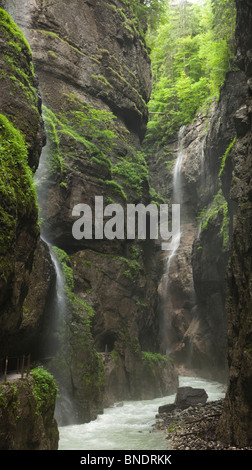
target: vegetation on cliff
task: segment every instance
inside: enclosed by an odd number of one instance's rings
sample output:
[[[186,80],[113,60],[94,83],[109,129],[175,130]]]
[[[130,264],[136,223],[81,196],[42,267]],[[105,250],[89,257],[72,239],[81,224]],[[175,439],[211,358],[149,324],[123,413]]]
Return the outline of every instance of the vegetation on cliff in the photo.
[[[23,136],[4,115],[0,115],[0,173],[1,177],[0,182],[0,222],[1,226],[0,241],[0,254],[5,255],[13,242],[19,221],[23,217],[37,218],[37,197],[32,172],[28,164],[28,156],[27,147]],[[3,270],[2,276],[7,276]]]
[[[156,31],[150,31],[148,35],[148,43],[151,48],[151,54],[153,77],[153,90],[149,105],[150,115],[150,120],[148,125],[147,142],[156,141],[160,143],[165,142],[168,136],[174,134],[182,125],[190,123],[201,108],[210,104],[218,98],[220,89],[224,82],[226,72],[233,68],[235,18],[235,9],[234,0],[230,2],[223,0],[206,0],[201,5],[193,4],[188,1],[175,5],[168,4]]]
[[[21,30],[6,11],[0,8],[0,66],[1,70],[0,77],[0,193],[0,287],[0,354],[9,354],[10,349],[15,345],[14,335],[18,332],[23,316],[23,309],[24,301],[28,291],[29,277],[32,269],[33,257],[39,236],[37,197],[33,180],[33,173],[37,166],[41,148],[43,132],[39,109],[39,100],[36,88],[36,82],[32,60],[31,49]]]
[[[0,255],[4,256],[15,239],[15,235],[22,218],[27,217],[36,221],[38,209],[36,192],[33,180],[33,174],[29,164],[28,141],[29,137],[28,122],[26,136],[20,130],[20,123],[17,119],[13,117],[13,110],[5,105],[1,109],[2,113],[0,116],[0,223],[1,227],[0,240]],[[5,52],[3,58],[3,65],[0,76],[0,81],[4,84],[2,90],[2,99],[4,99],[6,81],[10,83],[11,94],[22,95],[24,100],[34,110],[38,100],[36,91],[33,84],[34,74],[31,58],[31,50],[29,45],[22,32],[13,21],[8,13],[0,8],[0,32],[6,44]],[[6,278],[7,274],[4,268],[1,273],[2,277]],[[38,109],[35,110],[38,117]]]
[[[58,446],[59,435],[57,425],[54,416],[54,411],[57,392],[57,388],[54,380],[51,374],[40,367],[32,370],[29,377],[11,382],[3,383],[0,387],[0,450],[57,450]]]

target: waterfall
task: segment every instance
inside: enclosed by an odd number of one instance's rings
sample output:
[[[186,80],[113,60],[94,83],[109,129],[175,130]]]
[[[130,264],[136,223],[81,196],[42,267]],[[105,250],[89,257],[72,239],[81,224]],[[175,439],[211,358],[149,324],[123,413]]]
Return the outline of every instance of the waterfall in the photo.
[[[206,175],[205,170],[206,172],[205,165],[205,148],[206,138],[205,136],[202,142],[201,152],[200,157],[200,185],[203,186],[205,185],[205,181]]]
[[[68,350],[69,346],[68,342],[64,336],[64,340],[59,338],[59,334],[64,335],[65,328],[65,324],[68,312],[68,303],[65,288],[65,280],[61,265],[54,248],[49,240],[50,236],[46,227],[46,221],[43,221],[41,228],[41,239],[48,247],[53,265],[55,270],[56,280],[54,295],[51,300],[50,311],[50,323],[47,328],[48,334],[48,338],[46,338],[46,344],[44,348],[44,354],[49,356],[57,354],[60,345],[60,341],[66,341],[64,344],[64,351]],[[55,372],[53,360],[49,365],[49,369],[53,374],[59,388],[60,396],[56,401],[55,417],[59,425],[72,423],[75,412],[73,403],[66,389],[66,385],[62,381],[58,371]],[[35,182],[37,189],[38,201],[40,212],[46,197],[48,174],[48,168],[47,161],[48,151],[46,146],[43,150],[40,159],[40,163],[35,175]]]
[[[200,186],[200,190],[202,190],[204,187],[206,183],[206,178],[205,159],[205,148],[206,138],[205,136],[202,142],[200,156],[200,177],[199,182]],[[201,221],[198,227],[197,226],[196,239],[199,239],[201,234],[202,228],[202,223]],[[200,193],[198,196],[199,200],[200,198]]]
[[[200,158],[200,172],[202,178],[204,175],[205,159],[205,149],[204,151],[205,138],[202,143],[202,146]]]
[[[64,276],[62,271],[61,264],[56,256],[52,246],[42,235],[41,238],[48,246],[50,253],[51,259],[53,263],[55,269],[56,277],[56,310],[60,319],[62,320],[64,318],[66,311],[67,304],[65,290],[65,283]]]
[[[182,126],[179,131],[178,140],[178,153],[174,169],[173,180],[173,203],[176,204],[180,204],[184,201],[182,199],[181,188],[181,172],[183,163],[184,155],[183,144],[183,140],[185,128],[185,126]]]
[[[183,141],[185,126],[182,126],[179,131],[178,140],[178,153],[174,169],[173,180],[173,204],[180,204],[183,202],[182,191],[181,181],[182,167],[184,158]],[[174,248],[169,253],[167,257],[166,272],[167,284],[168,282],[169,272],[172,259],[175,255],[180,244],[181,238],[182,233],[180,232],[175,236],[174,243]]]
[[[169,251],[166,260],[166,267],[164,275],[162,281],[162,305],[161,310],[162,322],[161,329],[163,336],[162,341],[163,349],[168,355],[169,351],[168,347],[170,342],[169,339],[169,332],[171,328],[171,323],[170,319],[167,315],[167,309],[169,298],[169,282],[170,270],[172,262],[175,256],[180,245],[182,233],[181,231],[174,236],[173,237],[173,249]],[[177,157],[174,168],[173,179],[173,189],[172,200],[173,204],[181,204],[183,201],[182,186],[181,181],[182,169],[184,158],[183,140],[184,136],[185,126],[182,126],[179,131],[178,138],[178,150]]]
[[[57,331],[65,316],[67,308],[67,301],[65,293],[65,286],[64,275],[62,271],[61,263],[59,261],[51,243],[49,241],[49,235],[47,232],[46,225],[42,220],[41,229],[41,239],[48,247],[50,254],[52,262],[54,266],[56,277],[55,296],[52,315],[52,330],[54,329]],[[47,147],[45,147],[42,152],[40,159],[40,163],[35,175],[35,183],[37,188],[38,200],[39,208],[41,213],[41,208],[43,204],[46,192],[47,186],[48,171],[47,162]]]

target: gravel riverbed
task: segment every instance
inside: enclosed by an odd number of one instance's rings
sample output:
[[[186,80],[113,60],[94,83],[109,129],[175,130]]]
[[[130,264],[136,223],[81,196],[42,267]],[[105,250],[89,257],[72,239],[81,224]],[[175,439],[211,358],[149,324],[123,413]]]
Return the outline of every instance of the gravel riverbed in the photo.
[[[161,413],[156,416],[156,422],[155,429],[165,431],[167,435],[167,447],[171,450],[252,450],[252,448],[239,448],[224,444],[218,440],[216,431],[223,408],[223,400],[217,400],[219,401],[207,402],[206,404],[191,406],[184,410],[176,409],[170,412]]]

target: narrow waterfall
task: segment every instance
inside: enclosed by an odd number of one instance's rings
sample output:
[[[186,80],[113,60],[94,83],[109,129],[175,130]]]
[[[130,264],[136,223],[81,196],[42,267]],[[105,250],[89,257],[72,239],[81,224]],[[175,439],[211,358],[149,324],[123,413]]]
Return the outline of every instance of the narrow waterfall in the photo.
[[[43,349],[45,355],[53,356],[57,354],[60,341],[59,334],[63,335],[63,329],[65,328],[65,324],[68,312],[68,305],[65,287],[65,279],[61,264],[57,256],[55,249],[50,241],[49,242],[50,236],[46,228],[46,221],[42,220],[41,229],[41,239],[47,244],[55,271],[56,278],[55,291],[50,306],[51,318],[48,332],[48,337]],[[70,423],[74,414],[74,410],[72,402],[65,389],[64,384],[54,371],[53,360],[52,363],[52,370],[59,388],[60,396],[56,402],[55,416],[59,425],[63,422]],[[37,188],[38,200],[40,211],[44,203],[44,199],[46,194],[48,177],[48,166],[47,161],[48,151],[46,145],[42,152],[39,165],[35,175],[35,183]],[[68,344],[65,344],[65,348],[68,349]],[[49,363],[49,370],[51,367]]]
[[[177,233],[173,239],[173,249],[168,252],[166,260],[166,267],[162,282],[162,295],[161,293],[162,301],[161,313],[162,319],[162,323],[161,328],[163,333],[162,344],[162,348],[167,355],[170,349],[169,331],[171,326],[170,321],[170,316],[168,315],[169,307],[169,277],[171,265],[174,258],[180,245],[182,233],[181,231]],[[179,131],[178,138],[178,147],[177,158],[175,164],[173,176],[173,183],[172,204],[181,204],[183,201],[182,186],[181,181],[182,167],[184,158],[183,141],[184,136],[185,126],[182,126]]]
[[[58,330],[64,319],[67,309],[67,302],[65,292],[65,284],[64,277],[61,266],[53,247],[49,239],[49,235],[46,228],[46,221],[42,220],[41,227],[41,238],[48,246],[52,262],[54,266],[56,278],[55,293],[54,299],[52,299],[53,306],[52,308],[51,331]],[[41,212],[47,188],[48,169],[47,164],[47,147],[45,147],[42,152],[39,165],[35,175],[35,182],[37,189],[39,207]],[[51,343],[53,339],[49,338],[47,348],[53,350],[54,348]]]
[[[183,142],[185,127],[186,126],[182,126],[179,131],[178,140],[178,153],[174,169],[173,180],[173,204],[180,204],[183,202],[181,190],[181,173],[183,162],[184,157]]]
[[[172,204],[180,204],[183,202],[181,182],[181,172],[184,158],[183,141],[185,126],[182,126],[179,131],[178,140],[178,153],[174,169],[173,180],[173,187]],[[167,285],[168,283],[169,273],[171,262],[176,253],[181,241],[181,230],[175,237],[174,244],[174,248],[168,253],[167,260],[166,271]],[[167,295],[167,288],[166,293]]]
[[[201,181],[202,183],[204,179],[205,169],[205,147],[204,149],[205,143],[205,138],[202,143],[202,146],[200,158],[200,171]]]
[[[200,182],[200,187],[203,188],[206,182],[205,163],[205,148],[206,138],[204,138],[202,142],[200,157],[200,177],[199,184]],[[199,239],[202,229],[202,222],[200,222],[197,228],[196,238]]]

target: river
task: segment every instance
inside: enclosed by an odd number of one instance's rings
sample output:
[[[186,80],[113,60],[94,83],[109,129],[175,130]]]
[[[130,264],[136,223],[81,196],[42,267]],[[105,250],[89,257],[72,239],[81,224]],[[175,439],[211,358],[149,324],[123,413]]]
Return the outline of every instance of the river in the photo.
[[[99,415],[97,419],[89,423],[80,425],[72,425],[59,428],[60,435],[59,450],[163,450],[167,449],[167,441],[163,432],[152,430],[155,423],[155,417],[158,412],[158,406],[174,402],[175,398],[175,394],[167,397],[157,398],[153,400],[131,401],[124,402],[123,406],[115,406],[105,409],[103,414]],[[225,396],[225,390],[222,384],[204,379],[191,377],[179,377],[179,386],[190,386],[198,388],[204,388],[208,395],[208,401],[217,400]]]

